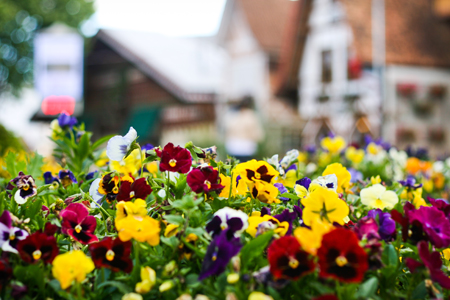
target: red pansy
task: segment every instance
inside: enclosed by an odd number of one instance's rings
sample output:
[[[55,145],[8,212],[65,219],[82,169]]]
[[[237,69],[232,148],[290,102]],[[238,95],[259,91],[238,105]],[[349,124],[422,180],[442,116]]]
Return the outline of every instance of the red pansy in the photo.
[[[98,268],[103,267],[108,268],[115,272],[122,271],[126,273],[130,273],[133,267],[130,257],[132,241],[123,242],[118,238],[113,239],[110,237],[106,237],[101,241],[97,243],[89,245],[89,250],[95,265]]]
[[[194,192],[199,193],[203,192],[207,193],[211,191],[220,192],[224,187],[219,182],[219,172],[212,167],[208,166],[208,167],[199,168],[191,170],[187,176],[187,182],[189,186]]]
[[[168,143],[163,149],[155,148],[156,153],[161,159],[159,167],[161,172],[167,171],[183,173],[188,173],[190,169],[192,164],[192,160],[190,152],[186,149],[179,146],[175,147],[172,143]]]

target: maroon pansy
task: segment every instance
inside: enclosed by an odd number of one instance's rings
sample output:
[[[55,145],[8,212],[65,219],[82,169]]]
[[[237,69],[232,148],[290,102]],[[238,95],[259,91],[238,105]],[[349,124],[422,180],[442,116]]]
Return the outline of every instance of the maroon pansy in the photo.
[[[3,259],[5,258],[0,258],[0,289],[4,288],[3,287],[9,280],[12,276],[12,269],[7,260]]]
[[[409,216],[411,212],[415,211],[414,205],[409,202],[406,202],[403,208],[405,214],[403,215],[398,211],[394,209],[391,212],[391,216],[394,221],[401,225],[402,229],[402,238],[405,243],[409,239],[413,244],[417,244],[421,240],[425,239],[425,237],[422,226],[419,221],[411,222]]]
[[[53,236],[57,233],[60,228],[56,225],[52,224],[48,222],[47,222],[44,227],[44,233],[49,236]]]
[[[161,172],[167,171],[183,173],[188,173],[191,167],[192,163],[192,158],[190,152],[186,149],[179,146],[175,147],[172,143],[168,143],[163,149],[155,148],[156,153],[160,157],[161,161],[159,167]]]
[[[148,195],[152,192],[152,189],[145,178],[140,178],[134,181],[133,182],[131,176],[129,180],[125,180],[127,179],[122,178],[121,183],[117,197],[117,201],[131,201],[131,199],[146,199]]]
[[[206,167],[193,169],[187,176],[187,182],[189,186],[194,192],[199,193],[203,192],[207,193],[213,191],[219,193],[224,187],[219,182],[219,172],[212,167],[208,166]]]
[[[113,239],[110,237],[105,237],[102,241],[90,245],[89,248],[92,258],[96,267],[99,268],[103,267],[108,268],[115,272],[122,271],[126,273],[130,273],[132,271],[133,265],[130,257],[132,241],[123,242],[118,238]]]
[[[21,258],[28,263],[35,263],[40,260],[41,260],[48,264],[52,263],[53,259],[58,255],[59,251],[56,241],[55,237],[37,231],[29,236],[23,240],[19,241],[17,248]]]
[[[450,222],[445,216],[443,212],[439,210],[435,207],[427,207],[423,206],[418,209],[413,211],[408,211],[409,222],[417,226],[421,226],[423,231],[427,238],[435,247],[442,248],[448,247],[450,244]]]
[[[416,272],[419,267],[425,266],[429,271],[430,276],[432,280],[439,283],[443,288],[450,289],[450,279],[441,269],[443,264],[442,262],[440,253],[435,251],[430,252],[429,249],[428,242],[424,241],[418,242],[418,249],[419,255],[423,263],[422,263],[411,258],[406,258],[405,263],[412,273]]]
[[[319,258],[320,276],[332,278],[345,282],[361,282],[368,267],[368,260],[367,255],[363,248],[359,245],[359,241],[355,233],[349,230],[342,228],[337,228],[323,236],[321,246],[318,250],[317,254]]]
[[[89,216],[89,212],[85,205],[78,203],[71,203],[67,208],[61,211],[60,215],[62,218],[62,233],[69,235],[79,242],[83,244],[89,244],[98,241],[98,238],[93,234],[95,230],[96,226],[96,220],[94,216]]]
[[[287,279],[297,279],[314,271],[316,264],[310,254],[302,250],[300,244],[296,238],[292,236],[285,236],[278,239],[274,240],[268,249],[268,259],[270,267],[270,271],[276,279],[282,278]]]

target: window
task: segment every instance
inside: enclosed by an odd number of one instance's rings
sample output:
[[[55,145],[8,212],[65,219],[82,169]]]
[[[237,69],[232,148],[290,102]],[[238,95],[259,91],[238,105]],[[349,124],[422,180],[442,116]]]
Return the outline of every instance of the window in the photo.
[[[322,51],[321,55],[322,61],[322,82],[324,83],[328,83],[332,81],[332,54],[331,50],[325,50],[327,51]]]

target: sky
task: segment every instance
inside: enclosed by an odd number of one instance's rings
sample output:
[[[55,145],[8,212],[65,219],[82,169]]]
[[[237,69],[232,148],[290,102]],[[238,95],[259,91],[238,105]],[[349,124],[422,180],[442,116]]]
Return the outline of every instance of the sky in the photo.
[[[166,35],[173,36],[202,36],[214,34],[217,30],[219,25],[226,0],[95,0],[96,12],[92,19],[87,22],[83,28],[86,35],[91,35],[95,34],[97,28],[131,29],[155,32]]]

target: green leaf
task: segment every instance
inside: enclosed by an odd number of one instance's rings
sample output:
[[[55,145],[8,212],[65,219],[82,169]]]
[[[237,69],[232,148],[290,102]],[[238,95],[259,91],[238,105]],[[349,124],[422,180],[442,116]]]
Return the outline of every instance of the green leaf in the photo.
[[[121,282],[115,281],[106,281],[96,287],[99,289],[102,288],[106,286],[111,286],[116,288],[121,292],[125,294],[128,293],[132,292],[132,289],[127,285]]]
[[[169,238],[162,236],[161,237],[161,242],[167,245],[173,249],[176,249],[179,243],[179,239],[178,241],[177,237],[173,236]]]
[[[77,151],[77,155],[80,163],[89,156],[90,148],[89,150],[90,138],[90,133],[87,133],[87,132],[81,136],[78,146]]]
[[[367,299],[371,296],[377,291],[378,285],[378,278],[376,277],[372,277],[362,284],[361,284],[357,293],[356,296],[360,298]]]
[[[95,150],[110,139],[116,135],[108,135],[106,136],[105,136],[99,139],[95,142],[93,143],[92,148],[93,152]]]
[[[41,169],[44,163],[43,160],[43,156],[39,155],[36,151],[34,154],[35,155],[30,155],[29,162],[27,165],[27,175],[30,175],[35,179],[42,176],[42,171]]]
[[[280,195],[279,196],[279,197],[283,197],[295,200],[301,199],[298,196],[290,193],[284,193]]]
[[[261,255],[262,254],[269,243],[274,233],[275,232],[271,231],[258,236],[258,237],[252,240],[243,247],[241,251],[241,261],[243,265],[243,266],[247,266],[251,265],[252,261]]]
[[[176,215],[166,215],[162,217],[167,220],[169,223],[177,225],[181,225],[184,224],[185,220],[182,216]]]
[[[382,261],[385,265],[390,266],[390,265],[395,266],[397,265],[399,260],[398,259],[397,253],[393,245],[391,244],[388,245],[387,244],[382,254]]]
[[[425,299],[425,298],[427,294],[427,290],[426,286],[425,281],[422,281],[421,283],[417,285],[417,286],[412,293],[411,298],[412,299]]]

